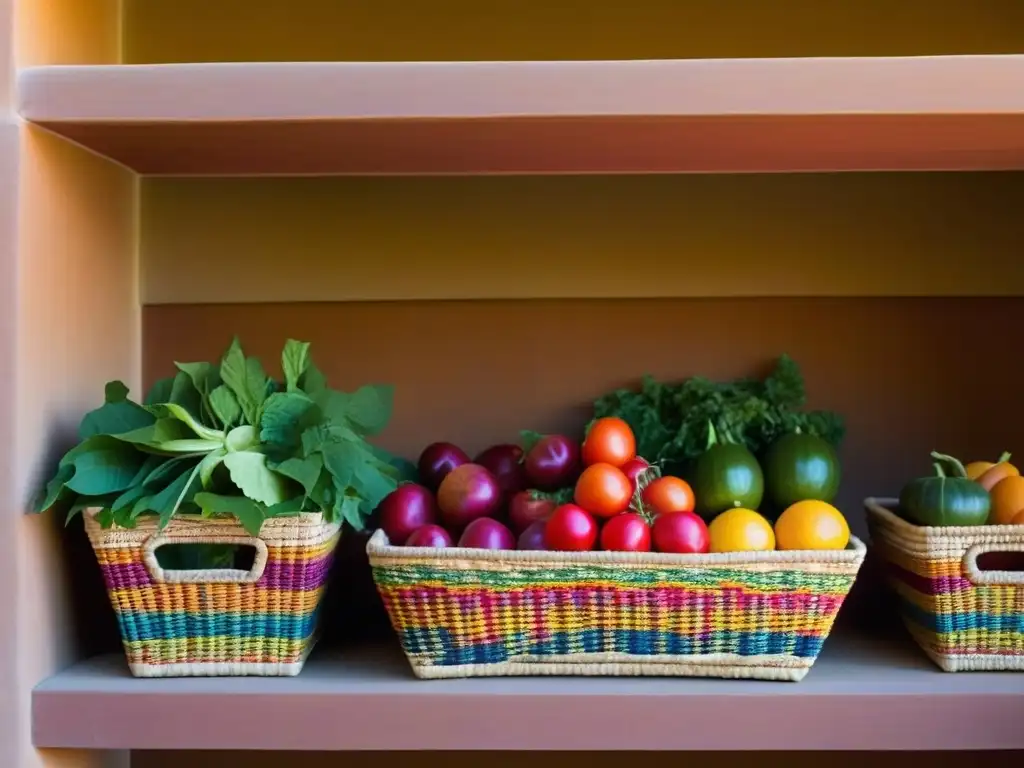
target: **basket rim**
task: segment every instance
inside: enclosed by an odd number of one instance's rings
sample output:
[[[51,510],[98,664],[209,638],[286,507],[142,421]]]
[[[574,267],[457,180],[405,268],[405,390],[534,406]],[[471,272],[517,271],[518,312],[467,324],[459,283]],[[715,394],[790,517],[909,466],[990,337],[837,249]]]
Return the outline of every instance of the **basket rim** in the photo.
[[[976,526],[928,526],[916,524],[906,520],[895,513],[891,508],[899,505],[898,497],[867,497],[864,501],[864,507],[870,513],[880,518],[903,534],[930,539],[965,538],[990,538],[994,536],[1006,536],[1018,538],[1024,543],[1024,525],[1016,524],[987,524]]]
[[[499,561],[508,563],[597,564],[641,565],[687,567],[714,566],[739,566],[759,564],[846,564],[860,566],[866,554],[866,546],[858,537],[851,535],[848,547],[843,550],[781,550],[696,554],[597,551],[575,552],[528,550],[493,550],[459,547],[436,548],[428,547],[405,547],[391,544],[384,530],[378,529],[370,538],[365,549],[370,557],[406,560],[420,560],[424,559],[453,560]]]
[[[163,533],[182,528],[206,527],[227,530],[236,529],[246,536],[252,536],[246,532],[240,521],[233,517],[213,517],[207,518],[195,515],[180,516],[176,514],[162,530]],[[292,515],[269,518],[263,522],[264,528],[280,528],[297,525],[312,526],[327,524],[323,512],[302,512]],[[115,525],[103,530],[135,531],[155,529],[159,528],[159,517],[155,515],[145,515],[136,519],[135,528],[124,528]],[[98,522],[94,520],[104,507],[89,507],[82,510],[91,522]]]

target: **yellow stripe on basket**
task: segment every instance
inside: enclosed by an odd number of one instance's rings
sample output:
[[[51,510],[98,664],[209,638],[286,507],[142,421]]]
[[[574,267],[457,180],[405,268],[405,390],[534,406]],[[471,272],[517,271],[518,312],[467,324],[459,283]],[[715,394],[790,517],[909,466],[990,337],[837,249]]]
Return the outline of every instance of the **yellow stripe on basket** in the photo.
[[[976,613],[998,616],[1008,616],[1024,611],[1024,591],[1012,585],[976,585],[970,589],[932,595],[921,592],[900,579],[893,579],[890,584],[895,593],[926,613],[944,615]]]
[[[289,640],[277,638],[240,638],[233,636],[215,636],[204,638],[181,638],[124,642],[124,649],[130,661],[161,661],[166,663],[192,661],[222,661],[248,657],[254,660],[289,661],[301,655],[309,639]]]
[[[252,589],[252,585],[225,584],[159,584],[152,587],[115,589],[108,591],[113,607],[120,612],[163,612],[212,613],[244,611],[262,613],[280,613],[292,615],[300,615],[313,612],[322,595],[324,587],[313,590]]]

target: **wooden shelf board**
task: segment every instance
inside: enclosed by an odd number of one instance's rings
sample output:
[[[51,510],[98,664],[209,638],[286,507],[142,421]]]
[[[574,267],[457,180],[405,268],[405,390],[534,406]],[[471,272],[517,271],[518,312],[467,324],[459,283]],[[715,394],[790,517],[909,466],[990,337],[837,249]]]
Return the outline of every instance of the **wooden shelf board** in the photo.
[[[807,677],[799,683],[708,679],[519,677],[428,681],[414,678],[402,654],[394,647],[315,652],[300,676],[292,678],[207,678],[133,679],[120,655],[101,657],[78,664],[41,683],[32,694],[32,730],[35,747],[110,749],[400,750],[624,750],[980,750],[1024,749],[1019,714],[1024,703],[1024,677],[1018,673],[942,673],[907,641],[832,637]]]
[[[991,170],[1024,168],[1024,54],[913,57],[479,62],[330,62],[234,63],[31,67],[18,73],[18,110],[23,117],[145,174],[440,174],[747,172],[894,170]]]

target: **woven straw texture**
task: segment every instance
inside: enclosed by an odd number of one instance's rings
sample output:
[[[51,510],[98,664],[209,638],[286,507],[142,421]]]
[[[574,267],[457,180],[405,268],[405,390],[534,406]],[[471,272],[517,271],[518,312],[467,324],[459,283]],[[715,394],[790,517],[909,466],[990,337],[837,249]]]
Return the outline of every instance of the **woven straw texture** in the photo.
[[[885,560],[887,580],[896,595],[904,624],[917,643],[940,668],[948,672],[978,670],[1024,670],[1024,572],[979,570],[976,558],[987,552],[1024,552],[1024,525],[990,525],[971,527],[926,527],[912,524],[893,514],[899,500],[867,498],[865,502],[873,548]]]
[[[233,519],[174,518],[164,531],[158,531],[156,518],[139,518],[137,529],[102,528],[95,519],[96,509],[85,516],[86,529],[102,571],[112,605],[116,613],[130,670],[137,677],[206,676],[289,676],[298,674],[315,641],[318,609],[340,532],[340,524],[326,523],[318,513],[265,521],[259,538],[253,538]],[[255,546],[256,556],[252,571],[228,570],[162,571],[156,560],[154,550],[166,543],[233,543]]]
[[[691,555],[603,552],[576,553],[396,547],[378,530],[366,546],[375,581],[414,673],[420,678],[519,675],[650,675],[801,680],[812,666],[864,559],[865,547],[855,538],[847,550],[828,552],[782,552]]]

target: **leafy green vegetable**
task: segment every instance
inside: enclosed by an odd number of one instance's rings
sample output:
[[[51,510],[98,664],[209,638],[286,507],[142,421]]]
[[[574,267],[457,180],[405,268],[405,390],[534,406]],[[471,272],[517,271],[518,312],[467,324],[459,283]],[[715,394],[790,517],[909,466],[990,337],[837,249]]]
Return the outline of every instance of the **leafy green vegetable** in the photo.
[[[247,357],[235,338],[217,365],[205,362],[176,363],[177,375],[156,381],[141,404],[130,400],[127,386],[117,380],[106,385],[104,404],[82,418],[79,443],[63,456],[55,473],[44,489],[36,511],[60,507],[70,517],[91,506],[102,509],[97,519],[104,525],[134,526],[139,515],[157,515],[162,528],[177,514],[234,516],[255,536],[267,518],[317,511],[361,530],[370,511],[416,468],[366,441],[384,429],[391,416],[393,392],[390,386],[366,385],[349,394],[329,387],[321,371],[312,363],[309,343],[287,340],[281,355],[282,383],[269,378],[258,358]],[[219,548],[209,548],[209,557],[227,557]]]
[[[798,366],[788,355],[782,355],[766,379],[743,378],[729,382],[716,382],[703,377],[693,377],[677,383],[660,382],[649,376],[644,377],[640,390],[618,389],[597,399],[594,404],[594,417],[619,416],[630,425],[636,435],[638,453],[648,459],[678,468],[687,466],[706,449],[709,423],[759,456],[778,437],[799,427],[803,432],[814,434],[838,446],[844,437],[845,427],[842,417],[834,412],[801,410],[806,400],[804,381]]]

